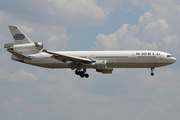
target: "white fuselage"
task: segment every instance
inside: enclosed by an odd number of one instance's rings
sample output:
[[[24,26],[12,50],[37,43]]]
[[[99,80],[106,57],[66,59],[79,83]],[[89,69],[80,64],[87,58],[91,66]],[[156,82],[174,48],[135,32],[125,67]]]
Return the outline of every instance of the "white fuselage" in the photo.
[[[80,76],[82,78],[86,77],[87,79],[90,75],[86,73],[86,69],[90,69],[91,68],[96,69],[96,71],[104,74],[111,74],[113,70],[113,68],[151,68],[151,73],[152,77],[154,74],[153,72],[154,68],[168,65],[173,63],[176,62],[176,58],[174,58],[171,54],[163,52],[157,51],[149,51],[151,50],[145,51],[91,51],[51,51],[44,49],[43,48],[43,44],[39,42],[33,42],[16,26],[9,26],[9,28],[14,39],[15,43],[10,43],[4,44],[4,48],[7,48],[7,51],[14,55],[12,55],[12,60],[13,60],[25,63],[36,66],[47,68],[71,68],[73,71],[75,68],[75,74]]]
[[[172,57],[171,54],[163,52],[157,51],[59,51],[54,53],[70,55],[83,58],[86,58],[97,61],[106,61],[107,65],[107,68],[152,68],[164,66],[171,64],[175,62],[176,62],[176,58]],[[26,59],[22,60],[23,62],[29,64],[41,67],[50,68],[70,68],[69,63],[71,63],[67,61],[66,63],[62,62],[51,57],[53,55],[48,54],[44,52],[41,52],[33,54],[29,54],[27,55],[33,59],[30,60]],[[85,64],[81,67],[84,68],[93,68],[91,65]],[[21,61],[21,60],[17,60],[19,59],[13,55],[12,58],[14,60]]]

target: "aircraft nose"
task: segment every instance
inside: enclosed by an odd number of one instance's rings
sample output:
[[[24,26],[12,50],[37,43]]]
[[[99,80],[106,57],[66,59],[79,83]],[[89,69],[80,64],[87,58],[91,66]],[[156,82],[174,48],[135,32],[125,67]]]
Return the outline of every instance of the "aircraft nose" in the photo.
[[[172,59],[173,64],[174,63],[178,60],[174,57]]]

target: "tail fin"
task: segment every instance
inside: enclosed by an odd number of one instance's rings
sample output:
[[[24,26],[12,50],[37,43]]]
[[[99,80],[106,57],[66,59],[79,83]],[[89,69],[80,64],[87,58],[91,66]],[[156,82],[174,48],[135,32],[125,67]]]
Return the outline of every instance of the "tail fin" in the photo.
[[[16,26],[9,26],[9,28],[13,37],[16,44],[21,44],[32,43],[32,42],[20,29]]]

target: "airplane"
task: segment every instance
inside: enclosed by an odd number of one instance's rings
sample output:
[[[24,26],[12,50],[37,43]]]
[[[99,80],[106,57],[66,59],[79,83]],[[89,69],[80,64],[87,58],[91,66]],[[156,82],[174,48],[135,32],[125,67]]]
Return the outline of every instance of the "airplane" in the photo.
[[[49,68],[69,68],[73,70],[75,70],[75,74],[80,76],[82,78],[87,78],[90,76],[89,75],[86,71],[86,69],[94,69],[98,72],[105,74],[112,74],[113,70],[113,68],[150,68],[151,70],[151,76],[154,76],[154,72],[153,72],[156,67],[160,67],[172,64],[176,62],[176,58],[174,57],[170,54],[165,52],[148,50],[123,51],[52,51],[44,49],[43,48],[43,43],[37,42],[33,42],[16,26],[9,26],[9,28],[14,39],[15,43],[10,43],[4,44],[4,48],[7,48],[7,51],[11,53],[11,58],[12,60],[40,67]]]

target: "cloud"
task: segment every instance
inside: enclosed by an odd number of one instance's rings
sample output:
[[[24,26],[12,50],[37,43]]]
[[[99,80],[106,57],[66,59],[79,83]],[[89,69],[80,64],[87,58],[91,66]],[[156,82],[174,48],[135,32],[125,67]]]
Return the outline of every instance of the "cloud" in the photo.
[[[147,24],[145,23],[150,22],[154,19],[154,15],[153,14],[149,12],[145,12],[144,15],[139,17],[138,23],[140,24],[144,23]]]
[[[160,94],[165,96],[168,97],[168,95],[172,94],[173,90],[174,92],[174,94],[178,94],[177,88],[179,88],[180,84],[180,81],[179,83],[178,79],[180,76],[180,72],[179,70],[175,72],[173,71],[174,70],[167,67],[163,67],[165,68],[158,68],[160,69],[156,68],[155,71],[155,75],[154,77],[148,76],[147,77],[147,73],[148,71],[141,70],[137,71],[137,72],[142,74],[137,74],[137,75],[138,80],[143,84],[141,84],[144,90],[145,89],[147,90],[150,89],[154,88],[152,89],[158,93],[156,94]],[[175,92],[176,90],[177,92]],[[150,69],[149,71],[150,72]]]
[[[6,105],[10,106],[8,105],[15,105],[13,104],[17,105],[21,105],[24,104],[24,100],[26,99],[16,96],[18,97],[13,97],[11,94],[9,97],[10,100],[5,100],[4,104],[5,102],[5,106]]]
[[[168,104],[164,104],[163,106],[159,106],[152,108],[146,109],[142,109],[140,113],[139,113],[135,119],[136,120],[144,120],[145,119],[150,120],[155,119],[153,120],[163,119],[167,119],[167,109],[172,109],[173,106],[168,106]]]
[[[22,82],[20,81],[32,80],[33,81],[37,79],[36,76],[29,72],[27,72],[23,69],[19,69],[18,71],[13,74],[8,74],[7,79],[11,81]]]
[[[76,102],[80,100],[84,94],[85,94],[83,89],[80,89],[76,88],[75,84],[77,81],[74,76],[74,71],[70,70],[64,70],[60,72],[61,73],[60,75],[58,69],[57,71],[53,70],[51,74],[52,75],[48,75],[48,77],[52,78],[48,80],[52,81],[56,81],[55,83],[49,84],[43,84],[41,88],[43,92],[55,95],[56,96],[64,96],[62,97],[56,97],[55,100],[57,101],[59,100],[63,102],[66,101]],[[57,75],[58,73],[59,75]],[[55,76],[57,77],[54,77]]]
[[[66,29],[62,27],[54,27],[50,28],[52,30],[48,32],[50,33],[49,34],[47,39],[46,44],[48,47],[48,49],[54,50],[58,51],[56,50],[62,50],[66,49],[67,46],[67,42],[69,39],[66,34]]]
[[[136,38],[130,34],[129,33],[128,29],[130,26],[129,24],[125,24],[119,29],[118,30],[118,31],[112,34],[110,34],[106,36],[103,34],[98,34],[97,38],[96,36],[96,41],[94,43],[98,48],[99,49],[113,50],[118,49],[122,49],[126,47],[124,46],[128,46],[129,47],[125,49],[135,49],[141,45],[142,43],[138,40],[140,39]]]
[[[163,19],[157,19],[157,21],[153,21],[149,23],[144,27],[144,31],[148,33],[146,34],[156,35],[162,33],[164,33],[169,27],[165,20]]]
[[[176,7],[176,9],[179,13],[180,12],[180,5]]]
[[[104,12],[102,8],[98,7],[95,0],[82,0],[84,1],[78,0],[69,0],[71,1],[64,0],[58,1],[60,0],[52,0],[47,2],[54,5],[56,7],[52,8],[53,7],[49,8],[52,13],[53,11],[53,15],[55,15],[60,16],[64,18],[68,21],[78,25],[87,24],[93,25],[101,22],[105,20],[107,16]]]
[[[25,26],[17,26],[23,30],[21,31],[24,31],[26,33],[30,33],[34,30],[33,29],[32,27],[28,27],[24,25]]]
[[[179,43],[178,36],[175,34],[171,35],[173,36],[165,36],[165,38],[163,38],[163,40],[166,44],[171,45],[169,44],[177,45],[178,41]]]
[[[23,118],[24,120],[25,116],[20,112],[17,112],[17,116],[20,118]]]
[[[173,41],[171,42],[175,44],[178,43],[178,37],[176,34],[172,34],[173,28],[173,27],[168,25],[166,21],[163,19],[159,19],[155,17],[152,13],[148,12],[144,13],[144,15],[139,17],[138,24],[134,25],[129,24],[125,24],[119,29],[114,33],[108,35],[102,34],[98,34],[97,38],[96,36],[96,41],[94,41],[94,45],[95,44],[97,48],[94,47],[90,48],[94,50],[101,49],[108,50],[127,49],[131,49],[129,50],[136,49],[161,49],[169,41]],[[172,47],[168,46],[167,45],[167,49],[172,49]]]
[[[146,43],[144,44],[142,49],[157,49],[158,47],[158,45],[154,42],[152,43]]]
[[[151,11],[154,15],[160,17],[158,18],[162,18],[166,20],[168,24],[173,25],[175,28],[175,24],[180,20],[179,9],[180,1],[178,0],[172,0],[174,1],[168,0],[164,0],[162,3],[162,0],[150,0],[152,1],[148,0],[129,0],[132,4],[136,5],[140,5],[141,6],[146,7],[146,5],[151,7]],[[172,19],[172,18],[176,18],[177,19]]]
[[[0,10],[0,25],[1,25],[3,21],[4,23],[3,19],[4,21],[4,18],[9,18],[10,16],[6,13],[4,11]]]
[[[103,8],[97,5],[96,0],[82,0],[84,1],[78,0],[51,0],[39,0],[25,1],[17,0],[14,4],[9,7],[5,7],[1,4],[0,7],[8,12],[9,14],[14,15],[18,18],[28,22],[33,21],[36,23],[40,24],[44,23],[49,24],[49,22],[54,25],[58,24],[62,26],[77,25],[96,25],[106,20],[107,17],[109,12],[106,11],[105,12]],[[26,14],[20,10],[22,10],[23,8],[26,12]],[[8,5],[8,1],[7,0],[5,3],[7,2]],[[21,8],[22,9],[17,9],[17,8]],[[109,10],[107,11],[111,11],[113,10]]]
[[[118,5],[123,1],[121,0],[104,0],[102,1],[101,2],[101,7],[102,7],[104,12],[108,15],[116,9],[117,5]],[[128,9],[128,11],[129,11],[129,10]]]
[[[5,52],[7,51],[3,52],[5,51],[0,51],[1,56],[0,57],[0,62],[3,64],[0,64],[0,79],[1,77],[0,81],[6,80],[9,72],[10,72],[11,69],[12,71],[12,66],[11,68],[12,64],[11,63],[7,63],[11,61],[10,58],[10,54],[6,53]]]

